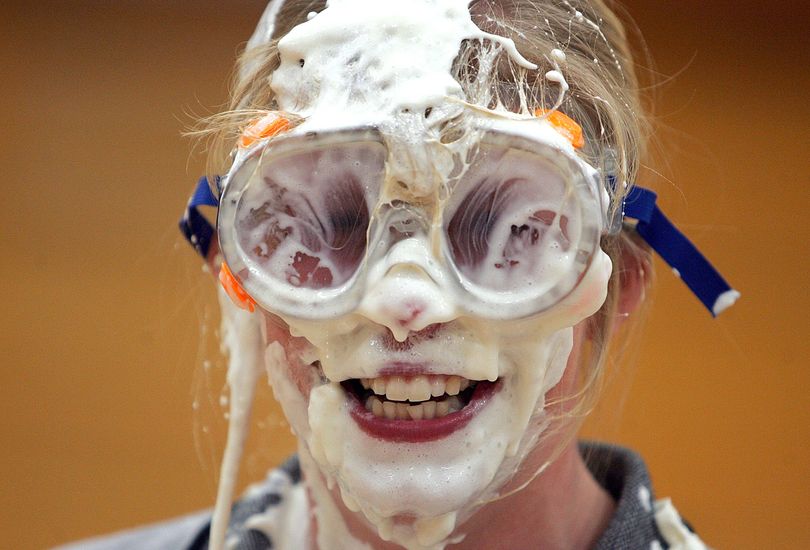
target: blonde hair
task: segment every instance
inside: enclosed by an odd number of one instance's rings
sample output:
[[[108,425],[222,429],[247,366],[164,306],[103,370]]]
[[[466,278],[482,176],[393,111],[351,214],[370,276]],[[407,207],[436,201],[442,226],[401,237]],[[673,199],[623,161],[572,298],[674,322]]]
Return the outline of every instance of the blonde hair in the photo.
[[[512,39],[523,56],[539,67],[531,72],[517,65],[506,55],[497,55],[494,70],[489,71],[483,89],[477,76],[483,56],[492,52],[495,44],[478,41],[464,41],[453,66],[453,72],[471,102],[485,103],[486,107],[502,106],[515,112],[557,108],[578,123],[583,129],[586,144],[580,152],[588,162],[599,169],[611,198],[611,211],[617,209],[635,178],[645,151],[649,132],[626,29],[615,13],[603,0],[475,0],[469,5],[473,20],[482,30]],[[273,35],[268,42],[246,49],[238,60],[228,110],[205,120],[203,132],[213,136],[209,169],[219,174],[226,165],[229,152],[245,125],[259,113],[278,109],[269,79],[280,63],[277,40],[305,20],[309,12],[324,9],[325,1],[287,0],[277,15]],[[644,265],[649,272],[649,252],[629,231],[602,237],[602,248],[611,256],[614,268],[609,284],[608,299],[600,310],[586,322],[589,341],[580,364],[578,390],[564,399],[576,405],[564,408],[571,419],[582,419],[591,408],[599,388],[610,340],[618,317],[628,314],[617,310],[627,257],[636,258],[632,265]],[[561,69],[569,88],[560,102],[560,86],[544,77],[547,71]],[[565,53],[564,61],[550,56],[555,48]],[[615,184],[607,181],[608,173],[615,177]]]

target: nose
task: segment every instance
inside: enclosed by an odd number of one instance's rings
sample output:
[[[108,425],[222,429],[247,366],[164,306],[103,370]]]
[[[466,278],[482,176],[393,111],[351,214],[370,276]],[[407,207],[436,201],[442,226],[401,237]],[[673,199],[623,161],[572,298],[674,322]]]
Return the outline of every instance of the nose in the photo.
[[[417,332],[432,324],[448,322],[456,317],[456,309],[452,295],[444,286],[445,277],[431,257],[426,241],[420,238],[409,238],[397,243],[381,261],[369,270],[369,286],[358,311],[368,319],[389,329],[397,341],[404,342],[410,333]]]

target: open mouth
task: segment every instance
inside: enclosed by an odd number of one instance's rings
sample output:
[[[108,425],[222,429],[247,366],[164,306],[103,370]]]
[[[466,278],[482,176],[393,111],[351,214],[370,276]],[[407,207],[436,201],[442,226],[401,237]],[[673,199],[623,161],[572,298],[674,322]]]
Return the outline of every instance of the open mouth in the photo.
[[[453,375],[385,376],[345,380],[341,385],[354,403],[351,414],[360,427],[368,434],[381,439],[414,442],[429,441],[444,437],[466,425],[485,404],[498,385],[498,381],[476,381]]]

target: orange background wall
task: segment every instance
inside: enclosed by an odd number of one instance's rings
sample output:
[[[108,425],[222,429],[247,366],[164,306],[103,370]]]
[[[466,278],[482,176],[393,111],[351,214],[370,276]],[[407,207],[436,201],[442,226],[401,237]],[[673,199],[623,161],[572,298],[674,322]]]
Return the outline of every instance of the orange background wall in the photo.
[[[188,113],[208,114],[226,99],[225,80],[238,45],[248,37],[263,7],[263,1],[198,2],[3,2],[0,8],[3,211],[0,217],[0,290],[3,307],[0,319],[0,548],[34,548],[167,517],[212,505],[223,429],[217,397],[222,386],[222,362],[214,361],[205,377],[200,363],[216,347],[198,345],[200,320],[216,317],[211,288],[192,252],[179,242],[174,224],[203,161],[178,134],[190,120]],[[587,431],[634,447],[648,460],[659,496],[670,496],[708,542],[719,548],[809,548],[810,538],[807,516],[810,413],[808,347],[808,168],[810,63],[805,2],[634,0],[628,8],[646,36],[662,83],[654,90],[664,162],[654,164],[669,182],[646,171],[642,179],[659,187],[664,207],[743,293],[742,302],[714,321],[660,262],[658,291],[630,381],[620,373]],[[292,451],[291,439],[265,394],[245,478],[254,477]],[[203,401],[198,414],[208,426],[194,442],[194,386],[213,387],[213,403]]]

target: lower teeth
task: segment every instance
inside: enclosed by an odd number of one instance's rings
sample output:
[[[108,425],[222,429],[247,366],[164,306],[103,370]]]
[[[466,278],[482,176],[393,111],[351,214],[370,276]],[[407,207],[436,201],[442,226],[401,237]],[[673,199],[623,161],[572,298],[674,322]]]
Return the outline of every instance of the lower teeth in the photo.
[[[440,401],[426,401],[416,404],[383,400],[373,394],[367,400],[365,405],[366,409],[378,417],[389,419],[414,420],[440,418],[459,410],[464,406],[458,396],[449,396]]]

